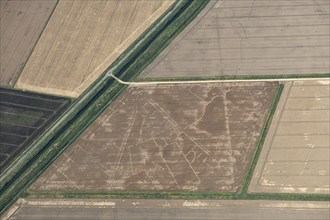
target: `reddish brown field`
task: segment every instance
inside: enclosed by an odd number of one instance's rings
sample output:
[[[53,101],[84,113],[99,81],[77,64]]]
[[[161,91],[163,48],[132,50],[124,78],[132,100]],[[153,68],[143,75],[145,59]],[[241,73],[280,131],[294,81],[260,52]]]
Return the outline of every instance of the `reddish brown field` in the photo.
[[[248,166],[275,91],[278,83],[267,83],[255,82],[253,83],[221,83],[199,84],[163,85],[143,87],[131,87],[112,104],[54,163],[32,186],[32,190],[80,190],[84,191],[103,190],[142,190],[177,191],[206,191],[221,192],[238,191]]]

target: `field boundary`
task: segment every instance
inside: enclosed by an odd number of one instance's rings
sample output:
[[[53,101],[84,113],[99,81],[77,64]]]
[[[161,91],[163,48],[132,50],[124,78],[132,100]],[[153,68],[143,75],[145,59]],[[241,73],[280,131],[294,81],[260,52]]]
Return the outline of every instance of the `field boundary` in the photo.
[[[260,136],[256,145],[256,148],[250,162],[249,167],[247,170],[246,174],[243,179],[242,184],[242,188],[241,186],[240,192],[242,195],[246,195],[248,193],[248,189],[257,163],[266,138],[268,133],[269,128],[272,122],[273,117],[275,113],[284,88],[284,85],[280,83],[276,91],[266,117],[264,120],[264,123],[261,131]]]
[[[54,159],[60,155],[73,140],[75,140],[83,130],[86,127],[116,98],[125,87],[114,80],[108,77],[107,73],[111,69],[118,76],[122,76],[127,80],[131,80],[139,74],[147,64],[153,60],[174,38],[200,12],[209,1],[200,1],[178,0],[150,27],[97,79],[45,132],[37,138],[35,142],[20,157],[16,164],[5,170],[0,177],[0,195],[0,213],[4,212],[22,193],[51,163]]]
[[[106,191],[93,192],[71,191],[62,192],[54,191],[44,191],[34,192],[28,191],[21,195],[22,197],[35,198],[64,198],[87,199],[185,199],[189,200],[200,199],[206,199],[229,200],[272,200],[295,201],[329,201],[330,198],[329,195],[311,194],[300,194],[278,193],[254,193],[240,194],[236,192],[229,193],[213,192],[169,192],[161,191],[157,192],[153,191]]]
[[[6,85],[0,85],[0,88],[6,89],[10,89],[21,92],[33,93],[33,94],[49,96],[61,98],[64,98],[72,101],[72,103],[75,99],[76,101],[76,98],[67,96],[59,95],[55,95],[47,93],[39,92],[37,92],[29,90],[18,88],[13,87]]]
[[[59,0],[56,0],[56,2],[55,6],[49,16],[42,30],[37,38],[36,42],[32,49],[28,55],[28,57],[26,61],[23,65],[19,74],[14,78],[13,79],[13,84],[9,85],[11,89],[12,88],[15,88],[15,86],[23,71],[30,58],[36,47],[43,33],[47,26],[55,11],[59,2]]]

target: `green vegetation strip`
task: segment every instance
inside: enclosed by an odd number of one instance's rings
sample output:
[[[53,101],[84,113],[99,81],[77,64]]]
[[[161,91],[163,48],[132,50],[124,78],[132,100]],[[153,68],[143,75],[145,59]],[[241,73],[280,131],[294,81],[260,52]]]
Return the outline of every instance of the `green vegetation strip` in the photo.
[[[110,68],[115,75],[129,81],[136,77],[143,69],[146,65],[154,59],[160,51],[164,49],[174,38],[204,7],[209,1],[179,0],[173,5],[131,46],[70,106],[68,110],[47,129],[20,157],[15,163],[0,176],[0,207],[1,213],[12,204],[37,177],[83,132],[83,130],[127,87],[106,76]]]
[[[166,192],[158,191],[160,192],[142,191],[115,191],[93,192],[70,191],[65,192],[51,191],[45,191],[41,192],[26,192],[22,196],[33,198],[64,198],[87,199],[186,199],[190,200],[197,199],[205,199],[228,200],[276,200],[299,201],[329,201],[329,195],[299,194],[283,194],[285,193],[276,194],[272,193],[272,194],[261,193],[255,194],[226,193],[208,192]]]
[[[249,167],[243,180],[242,186],[240,190],[240,194],[245,196],[248,192],[248,188],[250,183],[257,163],[264,143],[267,136],[268,132],[270,126],[279,101],[283,90],[284,86],[283,84],[279,84],[271,104],[266,118],[262,129],[260,135],[258,142],[257,141],[255,152],[251,160]]]
[[[193,77],[158,77],[138,78],[134,81],[139,82],[149,82],[168,81],[186,81],[207,80],[248,80],[269,79],[284,79],[305,78],[328,78],[330,77],[330,73],[318,74],[320,73],[316,73],[314,74],[297,74],[275,75],[229,75],[215,76],[203,77],[199,76]]]
[[[329,201],[329,195],[309,194],[300,194],[278,193],[249,193],[248,188],[254,172],[264,142],[270,126],[284,87],[284,84],[279,84],[273,99],[267,116],[265,119],[264,125],[262,129],[261,134],[257,143],[254,156],[253,156],[246,175],[243,180],[241,189],[237,192],[185,192],[141,191],[63,191],[62,192],[56,191],[26,191],[24,195],[33,198],[73,198],[88,199],[92,198],[94,199],[98,198],[103,199],[212,199],[235,200],[239,199],[242,200],[278,200],[311,201]]]

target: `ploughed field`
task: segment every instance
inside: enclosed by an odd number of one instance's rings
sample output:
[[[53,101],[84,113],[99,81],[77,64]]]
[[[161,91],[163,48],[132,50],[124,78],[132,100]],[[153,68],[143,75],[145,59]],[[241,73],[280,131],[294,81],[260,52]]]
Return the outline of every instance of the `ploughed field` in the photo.
[[[319,0],[315,1],[305,0],[258,1],[252,0],[211,0],[199,15],[185,29],[142,73],[139,77],[173,77],[238,76],[279,75],[292,74],[296,75],[320,73],[329,73],[329,65],[330,29],[329,0]]]
[[[68,99],[20,91],[10,89],[0,88],[0,170],[2,170],[16,158],[38,135],[49,124],[62,112],[70,102]]]
[[[94,191],[123,190],[174,191],[196,191],[229,192],[238,191],[249,164],[278,84],[262,82],[248,82],[246,83],[219,83],[197,84],[163,85],[140,87],[130,87],[109,106],[83,133],[39,178],[31,187],[31,191],[64,190]]]

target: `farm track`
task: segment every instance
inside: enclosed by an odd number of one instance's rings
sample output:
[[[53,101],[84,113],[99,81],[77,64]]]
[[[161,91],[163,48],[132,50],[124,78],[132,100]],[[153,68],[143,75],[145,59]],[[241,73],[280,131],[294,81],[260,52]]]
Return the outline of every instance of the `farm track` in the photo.
[[[262,78],[240,79],[218,79],[220,80],[214,79],[210,80],[201,78],[200,80],[196,79],[197,80],[180,80],[180,78],[175,78],[162,81],[146,81],[134,82],[124,81],[117,77],[111,73],[109,73],[108,76],[113,78],[120,83],[125,85],[134,86],[143,86],[152,85],[173,84],[191,84],[212,83],[218,83],[239,82],[283,82],[304,81],[320,81],[328,79],[326,74],[325,76],[321,78],[315,77],[317,78],[311,77],[307,78],[303,77],[277,78]]]

